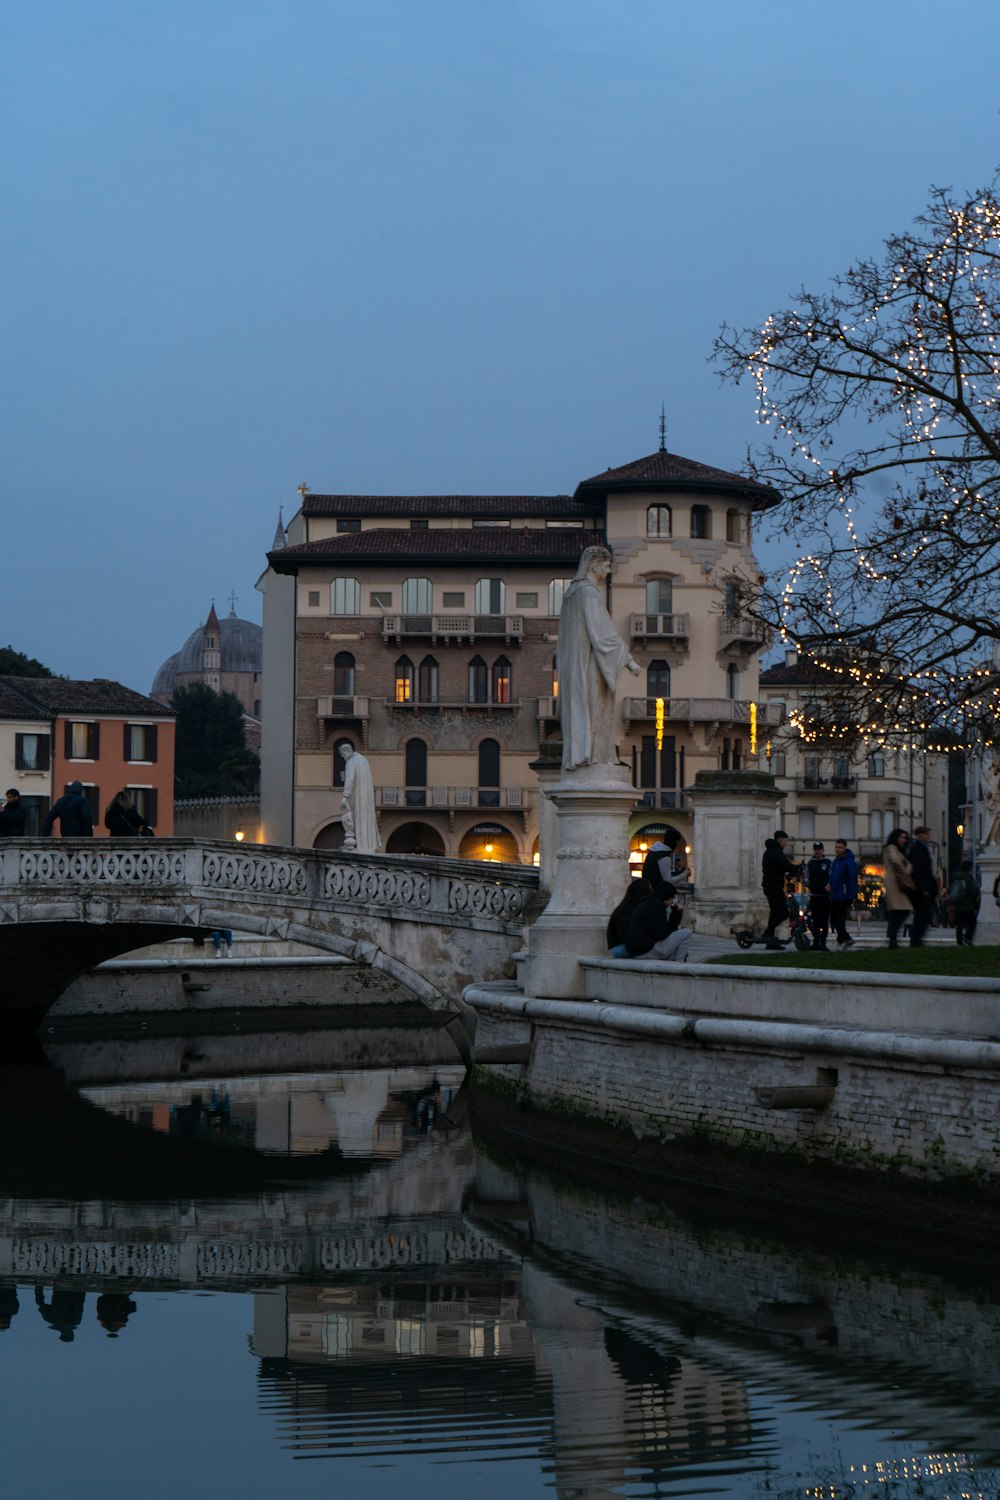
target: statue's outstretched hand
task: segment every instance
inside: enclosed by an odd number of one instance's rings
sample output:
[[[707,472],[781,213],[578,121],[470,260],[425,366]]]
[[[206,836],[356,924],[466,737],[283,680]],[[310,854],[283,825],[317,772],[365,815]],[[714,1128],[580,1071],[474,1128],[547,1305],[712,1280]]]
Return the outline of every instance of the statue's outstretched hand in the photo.
[[[633,675],[639,675],[641,669],[638,663],[634,660],[630,659],[627,664],[627,670]]]

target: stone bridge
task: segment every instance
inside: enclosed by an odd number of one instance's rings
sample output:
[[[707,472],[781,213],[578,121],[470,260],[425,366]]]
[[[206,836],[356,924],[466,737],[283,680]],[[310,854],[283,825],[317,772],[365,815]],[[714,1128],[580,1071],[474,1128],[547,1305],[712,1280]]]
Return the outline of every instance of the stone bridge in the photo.
[[[407,856],[373,855],[183,839],[121,841],[27,839],[0,842],[0,1020],[33,1025],[68,984],[103,961],[153,943],[218,928],[303,942],[381,972],[433,1009],[456,1009],[463,988],[474,980],[500,976],[520,946],[525,908],[539,886],[537,871],[527,867]]]

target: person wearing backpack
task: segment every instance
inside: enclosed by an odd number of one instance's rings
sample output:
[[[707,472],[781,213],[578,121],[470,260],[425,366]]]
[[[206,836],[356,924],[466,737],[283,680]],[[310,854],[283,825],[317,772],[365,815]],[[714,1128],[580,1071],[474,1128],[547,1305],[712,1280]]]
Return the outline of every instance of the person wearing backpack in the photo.
[[[978,883],[975,878],[971,861],[963,860],[960,865],[958,873],[950,886],[948,895],[955,919],[956,940],[959,945],[972,945],[974,932],[976,927],[981,895]]]

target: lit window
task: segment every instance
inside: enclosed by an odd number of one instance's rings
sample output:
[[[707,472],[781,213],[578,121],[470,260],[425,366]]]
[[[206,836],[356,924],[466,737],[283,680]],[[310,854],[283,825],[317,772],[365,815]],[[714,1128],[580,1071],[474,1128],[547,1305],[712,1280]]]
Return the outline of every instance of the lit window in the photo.
[[[394,694],[396,703],[407,703],[412,701],[413,697],[414,675],[413,663],[406,655],[397,660],[395,668],[395,690]]]
[[[511,700],[511,665],[508,659],[500,656],[493,665],[492,678],[492,702],[499,704],[509,704]]]

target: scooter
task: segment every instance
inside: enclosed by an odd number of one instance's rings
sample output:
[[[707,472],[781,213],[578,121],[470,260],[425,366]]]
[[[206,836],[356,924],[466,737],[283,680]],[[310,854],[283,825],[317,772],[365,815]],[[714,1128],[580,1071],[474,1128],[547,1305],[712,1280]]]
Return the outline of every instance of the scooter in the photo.
[[[789,939],[797,951],[806,951],[812,948],[812,935],[808,924],[807,909],[798,896],[792,893],[787,899],[787,906],[789,925]],[[741,949],[749,949],[756,943],[761,943],[770,948],[783,949],[788,945],[779,939],[766,937],[760,928],[739,930],[734,933],[736,942]]]

